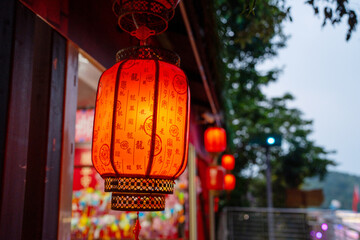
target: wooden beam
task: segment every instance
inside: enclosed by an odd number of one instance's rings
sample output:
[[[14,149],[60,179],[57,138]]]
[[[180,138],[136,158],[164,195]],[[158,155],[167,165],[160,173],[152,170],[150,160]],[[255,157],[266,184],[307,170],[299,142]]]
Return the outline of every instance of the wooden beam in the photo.
[[[12,56],[13,44],[14,26],[15,6],[16,0],[4,0],[0,2],[0,43],[1,41],[0,50],[0,73],[1,71],[0,80],[0,189],[2,185],[3,168],[5,157],[5,146],[6,138],[7,120],[8,114],[9,94],[9,90],[11,82],[11,74]],[[2,192],[0,190],[0,205],[1,207]]]
[[[216,118],[216,122],[218,126],[221,126],[220,118],[218,117],[219,107],[217,103],[216,95],[213,92],[211,81],[206,61],[200,59],[205,56],[203,49],[201,48],[201,44],[197,43],[191,28],[190,21],[185,7],[184,2],[180,2],[179,7],[181,11],[182,15],[188,34],[192,48],[193,52],[201,77],[206,94],[211,107],[212,112]],[[196,29],[200,29],[195,18],[195,16],[192,20],[192,24],[194,24]],[[199,31],[195,31],[195,35],[198,36],[200,35]]]
[[[25,193],[28,145],[29,143],[29,128],[32,79],[33,40],[35,15],[19,3],[16,3],[16,14],[13,59],[13,66],[11,71],[12,77],[10,84],[7,133],[6,140],[4,169],[3,174],[2,201],[1,205],[0,226],[0,239],[21,239]]]

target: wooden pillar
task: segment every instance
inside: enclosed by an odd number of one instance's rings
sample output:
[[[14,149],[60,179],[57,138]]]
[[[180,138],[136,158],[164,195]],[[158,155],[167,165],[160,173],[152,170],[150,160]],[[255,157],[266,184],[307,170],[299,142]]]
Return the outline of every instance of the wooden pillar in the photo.
[[[26,186],[25,195],[23,227],[22,231],[23,239],[41,239],[42,231],[45,182],[46,171],[48,118],[49,100],[50,95],[49,91],[50,87],[51,67],[51,28],[39,18],[36,18],[34,28],[33,62],[32,85],[30,108],[29,141],[26,169]]]
[[[188,162],[189,182],[189,239],[192,240],[196,240],[197,238],[197,217],[196,212],[197,214],[196,202],[197,198],[196,187],[196,156],[195,147],[191,144],[189,144]]]
[[[9,90],[9,99],[7,121],[6,143],[5,147],[2,192],[0,223],[0,239],[21,239],[23,220],[26,180],[27,158],[29,139],[30,109],[31,99],[32,76],[33,42],[35,16],[32,12],[21,5],[17,4],[15,22],[15,27],[13,47],[13,55],[9,56],[12,61],[11,77]]]
[[[14,29],[13,49],[10,59],[11,73],[9,83],[9,94],[4,161],[0,223],[0,239],[57,239],[59,211],[60,171],[62,148],[62,138],[65,74],[66,52],[66,39],[59,34],[27,8],[17,2]]]
[[[1,42],[0,49],[0,109],[0,186],[2,186],[3,168],[5,156],[5,145],[6,137],[7,119],[9,96],[9,91],[11,75],[12,56],[13,42],[13,36],[15,8],[15,0],[2,0],[0,3],[0,44]],[[1,194],[2,194],[0,190],[0,207],[1,205]]]
[[[66,80],[64,112],[63,133],[62,163],[61,166],[60,191],[60,197],[59,201],[60,207],[59,212],[59,216],[58,239],[70,239],[71,235],[71,225],[72,192],[68,189],[72,189],[73,183],[74,158],[75,148],[75,131],[76,113],[77,103],[78,81],[78,50],[74,45],[69,42],[67,48]]]
[[[47,151],[45,174],[45,183],[44,206],[42,239],[57,239],[59,208],[59,197],[61,164],[62,144],[63,109],[64,107],[63,101],[64,97],[65,65],[66,61],[66,41],[60,34],[55,31],[52,31],[52,47],[51,70],[49,103],[48,118],[47,141]]]

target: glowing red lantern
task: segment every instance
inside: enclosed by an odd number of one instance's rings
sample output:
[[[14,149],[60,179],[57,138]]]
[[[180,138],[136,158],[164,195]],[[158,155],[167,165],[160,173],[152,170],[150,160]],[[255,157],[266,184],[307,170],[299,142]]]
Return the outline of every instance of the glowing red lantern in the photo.
[[[226,174],[224,178],[224,189],[227,190],[233,190],[235,188],[236,180],[234,175],[230,174]]]
[[[233,155],[229,154],[226,154],[222,156],[221,163],[222,167],[227,170],[231,170],[230,171],[234,169],[235,163],[235,159]]]
[[[223,152],[226,148],[226,133],[224,129],[219,127],[209,127],[205,132],[204,138],[205,148],[208,152],[213,153],[218,153]]]
[[[220,166],[211,166],[207,168],[206,175],[206,184],[208,189],[211,190],[223,190],[224,186],[224,180],[225,170]]]
[[[156,211],[163,210],[165,206],[165,194],[173,192],[174,181],[185,169],[187,162],[190,96],[187,79],[183,71],[179,67],[179,57],[173,52],[143,46],[122,50],[117,55],[117,63],[103,73],[99,81],[96,104],[93,134],[92,159],[94,167],[105,180],[105,191],[112,192],[112,209],[117,210],[140,211]]]

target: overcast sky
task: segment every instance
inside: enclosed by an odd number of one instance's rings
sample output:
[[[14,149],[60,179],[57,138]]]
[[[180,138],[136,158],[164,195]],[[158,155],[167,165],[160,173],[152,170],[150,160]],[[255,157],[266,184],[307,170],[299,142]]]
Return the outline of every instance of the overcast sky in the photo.
[[[305,118],[314,120],[313,128],[315,133],[310,137],[319,145],[329,150],[334,150],[338,152],[331,156],[338,164],[333,170],[360,175],[360,25],[357,31],[347,43],[345,39],[347,28],[345,23],[335,26],[327,25],[322,29],[322,18],[314,16],[312,8],[301,1],[291,1],[293,22],[286,22],[284,31],[292,37],[287,41],[287,47],[281,50],[276,58],[266,61],[260,69],[268,69],[274,66],[284,66],[284,70],[277,82],[270,85],[264,91],[270,96],[278,96],[288,92],[292,93],[296,99],[290,106],[298,108],[303,111]],[[359,3],[355,7],[359,16],[360,10]]]

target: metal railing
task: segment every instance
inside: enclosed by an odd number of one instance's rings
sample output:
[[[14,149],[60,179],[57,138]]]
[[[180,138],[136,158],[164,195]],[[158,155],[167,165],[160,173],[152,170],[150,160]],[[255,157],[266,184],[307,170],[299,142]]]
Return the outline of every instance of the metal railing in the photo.
[[[317,220],[318,224],[315,223],[313,227],[312,226],[313,231],[311,233],[313,239],[317,239],[316,237],[317,232],[323,233],[322,239],[351,240],[356,240],[360,239],[360,214],[346,211],[339,211],[331,212],[327,211]],[[326,231],[323,230],[326,229]]]
[[[269,212],[273,215],[274,227],[273,231],[275,240],[311,240],[315,239],[332,240],[358,240],[360,235],[360,214],[354,214],[342,211],[319,210],[297,209],[274,209]],[[217,239],[220,240],[268,240],[268,226],[267,217],[269,213],[268,208],[249,208],[229,207],[224,209],[219,220]]]

